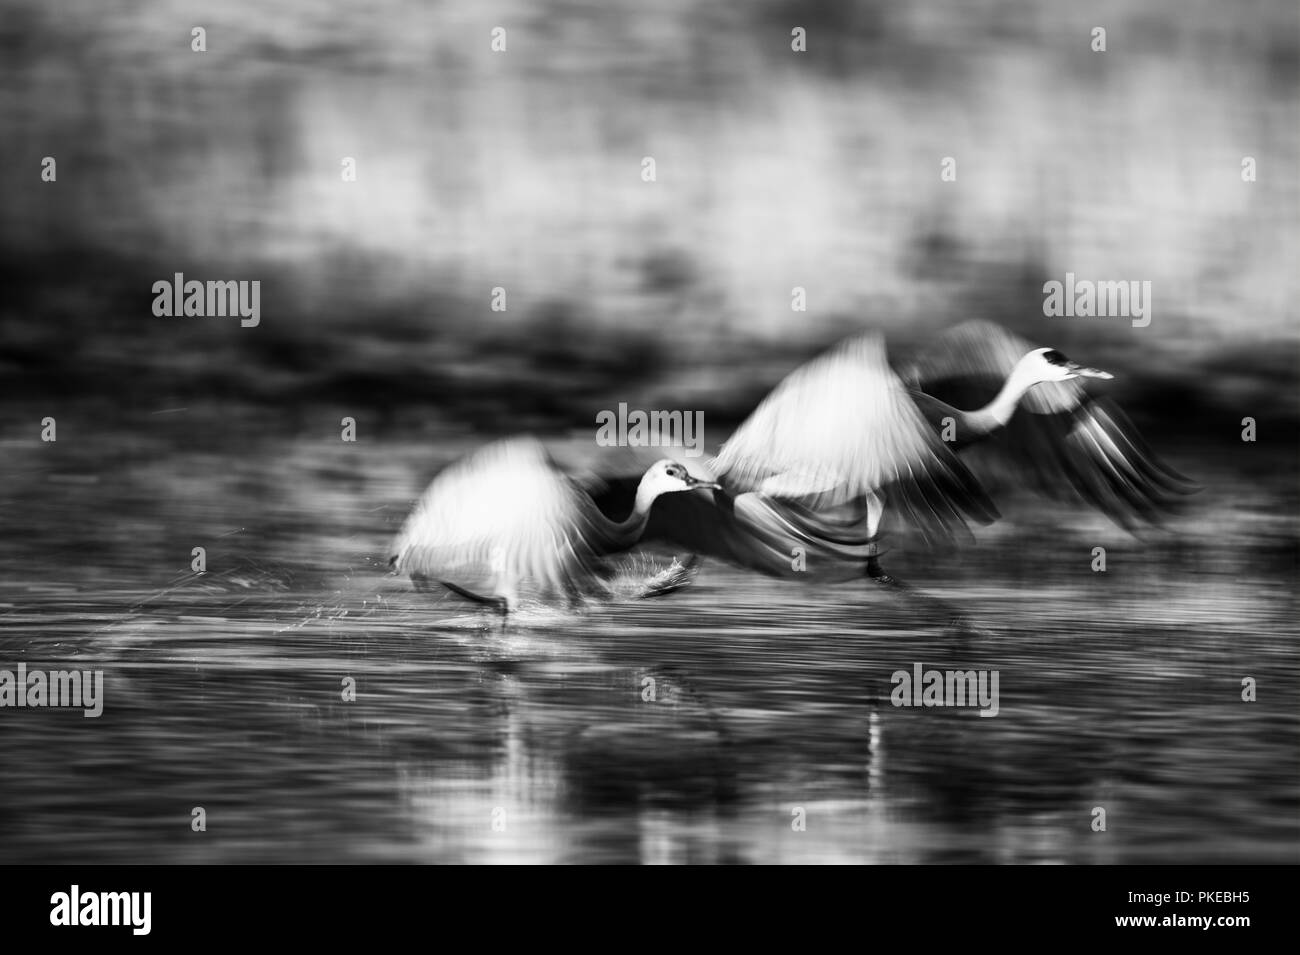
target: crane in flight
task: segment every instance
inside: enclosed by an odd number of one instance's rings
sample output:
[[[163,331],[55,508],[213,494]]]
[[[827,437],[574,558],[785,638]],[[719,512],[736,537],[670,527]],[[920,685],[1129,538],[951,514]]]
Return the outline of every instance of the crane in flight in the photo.
[[[535,586],[544,594],[576,601],[588,590],[603,587],[606,573],[602,558],[630,549],[640,538],[655,500],[665,494],[719,487],[713,482],[697,480],[680,464],[667,458],[652,465],[638,481],[630,513],[619,522],[600,512],[590,496],[554,464],[539,441],[527,436],[501,440],[479,449],[438,473],[421,497],[393,543],[389,564],[394,573],[406,573],[422,589],[431,579],[466,599],[496,608],[504,617],[516,608],[521,585]]]
[[[1112,378],[1111,374],[1075,363],[1053,348],[1036,347],[992,322],[970,322],[951,330],[900,375],[890,367],[882,337],[874,331],[850,338],[787,375],[739,427],[703,472],[720,486],[716,493],[662,501],[653,511],[643,536],[774,576],[801,576],[792,555],[800,552],[809,576],[824,580],[869,579],[898,592],[915,593],[880,567],[878,544],[882,520],[889,511],[933,547],[949,546],[971,536],[970,525],[988,525],[1000,516],[986,490],[957,452],[986,440],[1028,484],[1054,498],[1087,503],[1130,531],[1156,523],[1196,486],[1158,460],[1114,402],[1088,394],[1081,381]],[[605,507],[627,494],[626,482],[613,481],[599,502]]]

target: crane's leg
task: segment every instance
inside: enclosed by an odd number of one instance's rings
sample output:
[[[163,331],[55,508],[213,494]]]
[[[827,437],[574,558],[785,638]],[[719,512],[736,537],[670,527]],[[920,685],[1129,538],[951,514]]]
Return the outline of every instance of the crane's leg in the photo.
[[[505,632],[508,628],[510,614],[518,605],[518,598],[514,580],[508,580],[497,586],[497,609],[501,616],[501,631]]]
[[[883,513],[883,499],[876,494],[868,493],[865,499],[867,513],[866,518],[869,541],[867,571],[868,577],[880,583],[885,583],[893,580],[880,567],[878,559],[878,536]]]
[[[881,587],[902,598],[931,606],[941,611],[948,619],[948,627],[964,635],[983,637],[992,636],[989,631],[973,623],[967,615],[953,607],[942,599],[921,591],[898,578],[884,572],[875,556],[868,558],[867,577]]]
[[[453,583],[443,580],[438,581],[442,586],[456,594],[470,601],[491,607],[496,610],[504,617],[508,614],[511,608],[510,602],[505,596],[496,596],[490,597],[481,595]]]
[[[883,513],[883,499],[871,493],[866,499],[868,532],[872,542],[869,546],[869,554],[866,567],[866,576],[877,585],[902,598],[932,606],[943,612],[948,618],[948,626],[957,632],[974,636],[988,636],[989,632],[976,626],[966,616],[941,599],[925,593],[884,571],[879,562],[877,537]]]
[[[581,612],[586,606],[585,596],[582,590],[575,581],[567,577],[563,581],[561,587],[568,610],[572,612]]]

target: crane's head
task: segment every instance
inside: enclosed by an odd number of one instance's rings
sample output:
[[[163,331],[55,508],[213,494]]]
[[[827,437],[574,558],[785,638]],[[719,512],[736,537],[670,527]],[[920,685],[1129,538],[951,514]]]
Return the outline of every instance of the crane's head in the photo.
[[[642,478],[638,490],[638,499],[646,498],[647,502],[664,493],[702,489],[719,489],[719,485],[713,482],[701,480],[692,476],[683,465],[671,459],[662,459],[650,467]]]
[[[1016,372],[1022,374],[1033,383],[1064,381],[1079,378],[1113,379],[1113,374],[1093,368],[1082,366],[1070,360],[1060,352],[1051,348],[1040,348],[1026,354],[1017,365]]]

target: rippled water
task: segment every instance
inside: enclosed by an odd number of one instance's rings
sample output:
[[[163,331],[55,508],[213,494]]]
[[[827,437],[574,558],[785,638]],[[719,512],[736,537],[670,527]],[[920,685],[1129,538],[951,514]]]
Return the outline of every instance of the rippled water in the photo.
[[[160,592],[130,592],[29,584],[8,591],[0,643],[0,667],[103,669],[107,705],[99,720],[68,710],[0,710],[0,862],[1297,862],[1298,661],[1289,581],[1179,572],[1172,564],[1125,576],[1091,574],[1030,584],[1025,557],[1016,565],[966,565],[926,589],[963,606],[990,632],[977,640],[949,632],[935,613],[859,587],[772,582],[707,564],[693,588],[665,599],[595,607],[580,615],[532,609],[504,631],[494,619],[379,574],[358,574],[321,593],[297,588],[265,570],[182,579]],[[889,675],[920,661],[925,667],[999,670],[1000,713],[981,719],[975,710],[894,708]],[[1241,678],[1257,680],[1259,701],[1241,702]],[[206,832],[191,831],[192,808],[206,810]],[[1094,806],[1106,809],[1106,832],[1092,831]],[[342,700],[344,678],[355,679],[356,701]]]

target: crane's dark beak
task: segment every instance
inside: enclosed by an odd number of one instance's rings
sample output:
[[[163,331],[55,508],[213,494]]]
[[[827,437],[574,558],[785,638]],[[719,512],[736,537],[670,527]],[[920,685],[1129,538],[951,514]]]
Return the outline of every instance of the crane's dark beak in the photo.
[[[687,474],[684,481],[689,489],[704,489],[721,490],[721,487],[717,483],[699,480],[688,474]]]
[[[1066,366],[1072,373],[1080,377],[1110,380],[1114,378],[1113,374],[1094,368],[1081,366],[1071,360]]]

